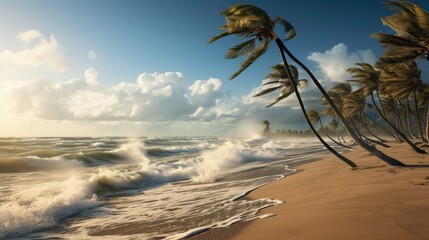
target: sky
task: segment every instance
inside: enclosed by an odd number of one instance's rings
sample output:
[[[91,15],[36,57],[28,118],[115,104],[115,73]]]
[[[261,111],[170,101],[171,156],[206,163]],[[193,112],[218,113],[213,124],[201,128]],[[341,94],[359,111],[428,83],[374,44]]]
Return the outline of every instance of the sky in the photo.
[[[276,93],[260,98],[251,97],[261,88],[261,83],[271,66],[282,61],[278,51],[273,44],[266,53],[238,77],[232,81],[228,80],[229,76],[238,69],[242,59],[224,60],[226,50],[241,41],[233,36],[208,44],[207,39],[221,32],[217,27],[224,24],[224,18],[218,13],[241,1],[163,0],[80,0],[68,1],[46,0],[0,0],[0,102],[0,136],[226,136],[232,136],[262,130],[261,120],[268,119],[273,129],[307,129],[295,98],[291,97],[269,109],[263,107],[276,98]],[[367,35],[381,31],[390,32],[380,21],[378,17],[392,14],[379,0],[346,1],[332,0],[321,1],[317,0],[286,1],[273,0],[254,0],[245,2],[263,8],[272,17],[280,16],[292,23],[299,35],[286,43],[289,49],[311,69],[326,88],[351,77],[345,70],[358,62],[374,63],[383,50],[376,41]],[[320,95],[311,84],[302,94],[308,107],[320,104]],[[428,0],[416,0],[412,1],[429,10]],[[423,63],[423,78],[428,79],[427,64]],[[282,35],[282,29],[276,28],[278,35]]]

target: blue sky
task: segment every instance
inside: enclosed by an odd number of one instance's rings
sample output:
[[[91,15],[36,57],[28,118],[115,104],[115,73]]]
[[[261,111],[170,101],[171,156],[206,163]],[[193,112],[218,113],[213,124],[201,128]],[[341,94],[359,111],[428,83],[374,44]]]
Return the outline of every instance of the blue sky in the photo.
[[[20,87],[22,94],[11,98],[11,104],[0,111],[9,120],[2,120],[9,130],[0,130],[0,135],[61,135],[68,134],[87,135],[122,135],[137,134],[129,128],[139,129],[139,135],[181,135],[185,133],[196,134],[221,135],[230,132],[240,122],[246,122],[246,117],[257,113],[257,108],[247,112],[238,113],[233,109],[242,107],[239,102],[247,102],[246,97],[257,88],[268,71],[268,67],[281,61],[274,44],[267,53],[235,80],[228,82],[228,77],[237,69],[241,60],[224,60],[224,55],[228,48],[240,41],[234,37],[225,38],[209,45],[207,39],[219,33],[218,26],[225,22],[220,12],[238,1],[199,1],[195,0],[169,1],[164,0],[122,1],[63,1],[47,0],[29,1],[1,1],[0,18],[3,26],[0,30],[0,53],[7,51],[19,52],[33,47],[44,40],[53,45],[51,36],[55,38],[55,59],[62,62],[41,64],[0,61],[0,82],[9,89]],[[356,1],[246,1],[266,10],[272,17],[282,16],[294,25],[299,33],[297,38],[286,43],[288,47],[328,84],[333,81],[324,73],[325,59],[334,59],[337,52],[341,52],[349,60],[371,59],[380,55],[382,48],[368,35],[381,30],[388,31],[381,23],[378,17],[390,15],[390,11],[379,1],[370,0]],[[174,86],[171,91],[186,95],[186,100],[192,103],[180,113],[169,117],[148,118],[136,100],[130,101],[116,98],[111,100],[116,106],[95,103],[88,111],[93,111],[98,106],[106,107],[106,111],[99,114],[83,114],[84,109],[74,107],[72,113],[56,114],[72,103],[85,103],[85,98],[77,98],[75,94],[84,92],[93,97],[111,95],[112,88],[129,83],[135,83],[141,73],[153,74],[159,73],[160,84],[150,87],[158,95],[161,87],[166,95],[171,92],[163,78],[167,72],[180,72],[176,77],[185,84]],[[94,69],[92,73],[96,72],[96,88],[80,89],[73,93],[35,93],[24,89],[32,84],[39,86],[46,84],[45,88],[73,79],[88,80],[84,73],[89,69]],[[281,127],[307,128],[299,120],[282,121],[281,108],[268,111],[263,109],[258,113],[267,114]],[[40,94],[69,95],[71,98],[51,98],[66,105],[57,104],[44,106],[43,96],[36,96],[24,103],[22,99],[23,93]],[[17,35],[31,30],[37,31],[37,36],[28,44],[17,40]],[[21,130],[35,121],[41,121],[39,130]],[[182,132],[171,132],[190,120],[192,124]],[[142,112],[142,117],[123,117],[133,110]],[[423,0],[412,1],[428,9],[429,3]],[[96,53],[95,59],[87,56],[91,49]],[[204,118],[198,120],[196,112],[200,107],[200,117],[206,114]],[[105,123],[110,131],[98,126]],[[44,79],[50,83],[33,83]],[[308,99],[315,97],[309,89]],[[225,119],[219,120],[221,110]],[[257,123],[262,116],[252,119]],[[33,106],[22,110],[25,104]],[[53,125],[57,126],[50,130],[45,128]],[[13,101],[21,106],[18,110]],[[295,109],[293,104],[286,109]],[[48,107],[54,113],[47,113]],[[298,120],[298,114],[291,114]],[[198,93],[199,98],[191,99]],[[147,99],[147,105],[153,104]],[[191,85],[195,91],[190,92]],[[308,58],[313,54],[313,60]],[[195,102],[205,102],[199,105]],[[83,128],[87,130],[76,131]]]

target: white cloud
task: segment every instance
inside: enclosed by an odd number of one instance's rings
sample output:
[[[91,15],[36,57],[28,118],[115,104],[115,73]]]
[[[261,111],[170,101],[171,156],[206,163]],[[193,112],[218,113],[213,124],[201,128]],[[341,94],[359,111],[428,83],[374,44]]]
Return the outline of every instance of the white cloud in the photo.
[[[324,52],[315,52],[309,55],[307,59],[314,61],[318,64],[318,68],[324,80],[330,82],[340,82],[351,79],[351,74],[346,71],[348,68],[353,67],[355,63],[362,62],[366,62],[372,64],[377,60],[372,50],[368,49],[349,53],[347,47],[344,43],[340,43],[331,49]]]
[[[89,50],[88,54],[88,58],[91,59],[96,59],[97,55],[95,51],[93,50]]]
[[[29,43],[36,39],[43,37],[43,35],[37,30],[33,29],[26,32],[19,33],[17,36],[17,39],[21,42],[25,43]]]
[[[188,89],[190,90],[190,99],[192,103],[200,105],[206,107],[210,107],[215,105],[216,101],[217,100],[222,96],[222,92],[220,90],[222,85],[222,81],[219,79],[214,78],[210,78],[207,80],[198,80],[193,83]]]
[[[90,68],[85,71],[83,80],[78,79],[56,82],[45,80],[32,81],[28,84],[15,88],[12,92],[12,98],[8,97],[5,102],[10,102],[16,113],[43,120],[53,119],[76,123],[86,120],[93,128],[97,128],[96,122],[103,123],[99,126],[109,126],[109,134],[121,132],[126,135],[136,133],[126,128],[135,128],[144,134],[161,134],[168,135],[173,131],[177,134],[207,134],[231,130],[243,123],[251,125],[257,129],[263,119],[267,119],[271,122],[273,129],[290,128],[308,129],[294,94],[270,108],[264,108],[278,96],[277,92],[254,98],[252,95],[261,90],[261,86],[253,89],[248,95],[231,97],[223,92],[223,85],[220,79],[213,78],[188,82],[181,72],[149,73],[142,73],[133,82],[121,82],[108,88],[102,86],[96,69]],[[319,72],[315,75],[326,80],[325,87],[349,76],[343,71],[357,62],[364,61],[373,62],[375,58],[371,50],[352,52],[348,52],[345,44],[340,44],[327,51],[312,53],[308,58],[318,63]],[[320,105],[320,94],[310,81],[308,89],[301,91],[301,95],[307,107]],[[102,132],[101,127],[97,131]]]
[[[70,65],[68,61],[64,57],[60,50],[60,46],[57,41],[53,34],[49,39],[42,35],[39,31],[35,30],[29,30],[31,31],[24,32],[17,35],[18,40],[24,43],[23,49],[15,51],[11,50],[4,50],[0,52],[0,62],[13,64],[22,66],[35,67],[45,67],[50,70],[58,72],[63,72],[67,70]],[[30,43],[34,42],[34,44]]]
[[[99,85],[97,80],[99,72],[96,69],[92,68],[88,68],[84,73],[85,78],[88,85],[93,86]]]

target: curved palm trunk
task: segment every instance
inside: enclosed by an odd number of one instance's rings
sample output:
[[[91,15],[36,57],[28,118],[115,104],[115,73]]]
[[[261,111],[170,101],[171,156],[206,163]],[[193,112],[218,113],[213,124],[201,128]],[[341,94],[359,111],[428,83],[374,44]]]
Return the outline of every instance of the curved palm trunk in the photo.
[[[378,90],[375,90],[378,99],[380,103],[381,109],[383,114],[382,116],[383,120],[388,121],[389,121],[388,125],[390,129],[393,133],[398,141],[403,142],[403,141],[399,135],[392,127],[392,123],[389,119],[386,112],[385,108],[380,97],[379,92]],[[377,105],[375,104],[374,104],[377,109],[377,110],[380,114],[380,110],[379,110]],[[374,99],[373,102],[375,102]]]
[[[419,153],[427,153],[422,149],[421,149],[418,147],[407,138],[399,129],[386,118],[386,116],[381,114],[382,115],[380,115],[385,122],[394,129],[394,130],[407,144],[413,148],[413,150]],[[374,104],[377,110],[378,108],[376,104],[375,104]],[[395,111],[396,109],[396,104],[395,106]]]
[[[332,141],[338,145],[343,147],[351,149],[351,147],[344,145],[338,142],[328,135],[328,134],[325,129],[321,120],[319,118],[319,122],[321,126],[322,130],[327,137]]]
[[[377,112],[381,117],[383,120],[387,122],[387,118],[383,109],[383,114],[380,110],[377,105],[375,101],[373,91],[371,94],[371,99],[375,107]],[[364,112],[363,112],[366,117],[378,126],[383,129],[386,133],[394,138],[399,140],[400,138],[396,136],[390,132],[376,121],[371,118]],[[382,107],[381,101],[380,104]]]
[[[350,117],[350,121],[356,130],[356,132],[358,135],[359,136],[363,139],[369,142],[371,142],[387,148],[391,146],[389,146],[379,141],[377,141],[368,137],[361,133],[360,132],[356,124],[355,124],[353,119],[351,118]],[[362,125],[364,125],[363,123]]]
[[[364,116],[372,122],[377,126],[380,128],[389,135],[393,137],[394,138],[396,137],[386,129],[376,121],[367,114],[364,112],[362,112]]]
[[[417,137],[413,132],[411,126],[411,115],[410,111],[411,113],[409,101],[408,97],[405,101],[406,105],[406,123],[407,123],[406,125],[408,130],[410,134],[411,137],[412,135],[412,138],[417,138]]]
[[[363,126],[370,135],[371,135],[380,141],[381,143],[386,142],[386,140],[382,139],[375,135],[363,121],[363,120],[361,116],[361,112],[358,116],[359,119]],[[381,144],[380,145],[389,147],[391,147],[386,144]]]
[[[418,109],[417,98],[416,92],[414,90],[413,94],[414,98],[414,103],[416,111],[417,117],[418,126],[419,130],[420,136],[423,142],[427,143],[428,142],[424,137],[422,130],[421,122],[420,121],[421,119],[420,114]]]
[[[280,51],[283,62],[284,65],[288,75],[289,79],[291,79],[292,86],[297,98],[300,105],[300,107],[309,126],[312,131],[323,145],[332,153],[340,159],[351,167],[354,168],[358,167],[354,162],[347,158],[342,155],[336,151],[324,141],[322,137],[319,134],[311,123],[306,111],[298,89],[297,84],[294,78],[293,77],[283,51],[282,50],[281,46],[282,42],[278,37],[275,37],[275,40]]]
[[[405,166],[405,164],[385,154],[377,149],[373,146],[371,146],[358,137],[351,127],[349,126],[344,117],[338,108],[314,76],[309,69],[292,54],[281,41],[277,38],[276,41],[286,53],[287,55],[307,72],[314,83],[328,102],[335,112],[340,120],[348,131],[351,137],[362,147],[383,161],[393,166]]]
[[[426,116],[426,138],[429,138],[429,111],[427,111]]]

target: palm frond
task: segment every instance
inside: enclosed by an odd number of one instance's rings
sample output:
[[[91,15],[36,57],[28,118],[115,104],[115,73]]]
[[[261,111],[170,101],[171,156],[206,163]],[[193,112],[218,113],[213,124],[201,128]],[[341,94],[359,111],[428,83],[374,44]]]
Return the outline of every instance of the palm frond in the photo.
[[[288,40],[295,38],[297,35],[297,33],[295,29],[292,24],[291,24],[287,21],[280,17],[278,17],[274,22],[278,24],[279,24],[283,25],[284,29],[284,31],[288,34],[286,34],[284,39],[287,41]]]
[[[270,40],[264,39],[264,41],[255,48],[250,55],[241,65],[239,70],[232,74],[232,75],[230,78],[230,80],[234,79],[236,77],[247,68],[257,59],[263,54],[266,52],[269,46],[270,42]]]
[[[279,89],[283,87],[284,86],[278,86],[274,87],[268,88],[262,90],[251,97],[256,97],[261,96],[274,91]]]
[[[233,59],[250,53],[255,47],[256,38],[254,38],[249,40],[235,46],[229,49],[229,50],[225,56],[226,59]]]
[[[210,38],[208,41],[208,43],[212,43],[224,37],[231,35],[231,33],[225,32],[224,32],[220,34]]]
[[[282,89],[280,94],[273,103],[270,104],[266,106],[266,108],[270,107],[274,105],[284,99],[288,97],[293,93],[294,93],[294,91],[292,87],[290,86],[288,87],[286,87]]]

